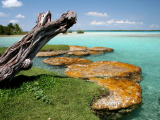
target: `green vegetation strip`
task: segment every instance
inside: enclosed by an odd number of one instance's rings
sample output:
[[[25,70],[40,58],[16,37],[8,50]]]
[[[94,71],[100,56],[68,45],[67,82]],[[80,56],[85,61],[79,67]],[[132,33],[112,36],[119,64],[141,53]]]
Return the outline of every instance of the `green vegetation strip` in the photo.
[[[62,120],[66,119],[75,120],[98,120],[99,118],[92,113],[90,109],[93,99],[97,100],[99,96],[105,95],[109,91],[94,83],[88,82],[82,80],[60,76],[52,72],[45,70],[36,68],[32,68],[29,70],[20,72],[10,83],[6,83],[0,84],[0,120],[12,120],[10,119],[20,120],[30,119],[37,120],[47,120],[49,117],[53,120]]]
[[[53,51],[60,50],[69,50],[69,46],[67,45],[51,45],[45,44],[47,45],[44,45],[40,51],[52,51],[55,50]]]
[[[45,51],[43,52],[48,51],[52,51],[55,50],[53,51],[62,50],[69,50],[69,46],[67,45],[51,45],[45,44],[47,45],[44,45],[40,51],[42,52]],[[1,47],[0,50],[0,56],[5,52],[8,47]]]
[[[5,52],[8,47],[1,47],[0,50],[0,56]]]

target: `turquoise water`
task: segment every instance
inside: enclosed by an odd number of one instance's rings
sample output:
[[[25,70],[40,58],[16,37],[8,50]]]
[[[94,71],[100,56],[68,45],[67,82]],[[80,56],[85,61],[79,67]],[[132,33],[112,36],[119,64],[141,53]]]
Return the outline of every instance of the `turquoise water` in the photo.
[[[160,81],[160,73],[159,75],[160,69],[160,32],[87,32],[84,34],[76,34],[76,33],[65,35],[60,34],[47,43],[50,44],[60,44],[77,45],[91,47],[109,47],[114,49],[114,52],[110,53],[107,53],[103,55],[98,55],[88,56],[84,58],[90,59],[93,61],[103,61],[101,60],[110,61],[118,61],[133,64],[141,67],[142,69],[142,74],[141,74],[143,79],[140,83],[140,84],[142,88],[143,105],[137,109],[132,112],[131,115],[125,116],[120,120],[159,120],[160,118],[160,89],[159,85]],[[43,58],[39,58],[35,57],[33,60],[33,66],[36,67],[45,69],[56,72],[64,76],[64,72],[65,68],[52,66],[42,63]],[[11,45],[15,42],[21,39],[21,37],[0,37],[0,47],[5,46],[9,47]]]

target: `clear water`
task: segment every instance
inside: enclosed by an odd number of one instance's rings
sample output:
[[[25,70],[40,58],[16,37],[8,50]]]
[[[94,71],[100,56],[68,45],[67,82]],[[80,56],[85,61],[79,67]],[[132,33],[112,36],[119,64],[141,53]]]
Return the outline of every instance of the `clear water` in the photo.
[[[118,61],[133,64],[141,67],[142,69],[142,74],[143,79],[140,83],[140,84],[142,88],[143,105],[137,109],[133,111],[130,115],[122,117],[121,120],[159,120],[160,118],[160,86],[159,88],[160,79],[160,32],[85,32],[85,34],[78,34],[74,33],[66,35],[61,34],[52,39],[48,44],[60,44],[77,45],[91,47],[109,47],[114,49],[114,52],[110,53],[107,53],[103,55],[98,55],[88,56],[84,58],[90,59],[93,61]],[[52,66],[42,63],[42,60],[46,58],[39,58],[35,57],[33,60],[33,66],[36,67],[45,69],[59,73],[60,75],[64,75],[65,68]],[[21,39],[21,37],[0,37],[0,47],[5,46],[9,47],[11,45],[15,42]]]

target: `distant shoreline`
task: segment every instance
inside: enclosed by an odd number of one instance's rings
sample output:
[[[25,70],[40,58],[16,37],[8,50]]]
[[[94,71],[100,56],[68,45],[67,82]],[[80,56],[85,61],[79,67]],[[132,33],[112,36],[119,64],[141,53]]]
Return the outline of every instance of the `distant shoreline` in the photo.
[[[160,30],[82,30],[85,31],[160,31]],[[74,31],[78,31],[76,30],[71,30]]]
[[[82,30],[85,32],[122,32],[120,31],[125,32],[157,32],[155,31],[160,32],[160,30]],[[22,35],[0,35],[0,37],[22,37],[27,34],[22,34],[24,35],[20,34]],[[72,30],[72,32],[77,32],[77,30]],[[76,34],[74,33],[66,33],[69,34]]]

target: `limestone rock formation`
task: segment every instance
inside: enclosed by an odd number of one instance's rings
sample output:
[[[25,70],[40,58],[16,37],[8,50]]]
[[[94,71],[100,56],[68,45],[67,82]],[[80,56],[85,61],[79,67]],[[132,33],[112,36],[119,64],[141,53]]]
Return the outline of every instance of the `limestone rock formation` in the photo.
[[[88,48],[84,46],[69,46],[69,51],[86,51]]]
[[[66,69],[65,74],[70,77],[78,78],[80,77],[84,79],[96,77],[101,77],[105,78],[108,77],[121,78],[125,78],[125,79],[134,81],[139,82],[141,81],[141,78],[139,74],[142,72],[140,67],[126,63],[123,63],[115,61],[99,61],[97,62],[96,62],[85,64],[82,65],[82,64],[71,65]]]
[[[90,55],[90,53],[86,51],[72,51],[74,52],[69,52],[65,55],[69,55],[82,56],[86,56]]]
[[[68,52],[68,50],[59,50],[57,51],[44,52],[38,52],[36,55],[36,57],[41,57],[54,56],[60,55],[64,54]]]
[[[114,50],[112,48],[102,47],[91,47],[93,48],[88,48],[88,50],[92,51],[103,52],[101,51],[106,52],[110,52]]]
[[[140,74],[142,71],[140,67],[126,63],[123,63],[115,61],[100,61],[96,62],[80,65],[81,64],[69,65],[65,72],[66,75],[71,77],[78,78],[86,79],[90,82],[95,82],[101,86],[109,88],[109,95],[106,96],[101,98],[97,101],[95,101],[91,107],[92,108],[92,112],[99,116],[102,119],[110,120],[115,119],[122,117],[123,114],[125,114],[129,113],[138,107],[142,104],[142,98],[141,96],[142,90],[139,84],[135,82],[140,82],[141,80]]]
[[[59,51],[51,51],[47,52],[49,51],[43,52],[38,52],[36,56],[38,57],[55,56],[60,55],[66,53],[66,55],[70,55],[81,56],[85,56],[98,54],[102,54],[107,51],[108,52],[110,52],[114,50],[111,48],[104,47],[100,47],[88,48],[84,46],[69,46],[69,50],[67,51],[68,50],[61,51],[63,50]]]
[[[103,54],[104,52],[90,51],[72,51],[65,54],[67,55],[71,55],[80,56],[85,56],[92,55],[95,54],[93,55],[98,54]]]
[[[131,81],[119,79],[111,78],[102,79],[96,78],[90,78],[91,81],[93,81],[97,82],[97,84],[101,85],[101,86],[109,88],[110,92],[111,93],[107,96],[100,99],[94,103],[93,103],[91,107],[93,112],[94,113],[103,118],[108,119],[114,119],[119,118],[124,114],[129,113],[142,104],[142,98],[141,96],[142,90],[139,84]]]
[[[104,52],[99,51],[101,52],[95,51],[90,50],[88,51],[87,52],[92,55],[99,54],[104,54]]]
[[[66,57],[57,57],[55,58],[50,58],[43,60],[44,63],[52,65],[65,65],[65,66],[73,64],[81,64],[88,63],[92,62],[92,61],[88,59],[80,58]]]

